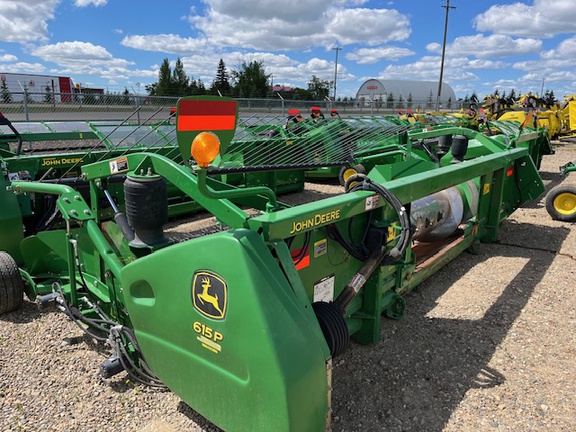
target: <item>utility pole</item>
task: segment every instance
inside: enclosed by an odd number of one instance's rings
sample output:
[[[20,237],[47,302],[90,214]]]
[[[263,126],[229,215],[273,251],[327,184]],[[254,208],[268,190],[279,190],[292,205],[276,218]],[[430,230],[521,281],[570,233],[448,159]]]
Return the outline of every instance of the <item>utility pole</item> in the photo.
[[[450,9],[456,9],[456,7],[450,5],[450,0],[446,0],[446,5],[441,6],[446,9],[445,23],[444,30],[443,42],[441,63],[439,83],[438,87],[438,91],[436,105],[436,110],[439,109],[441,93],[443,76],[443,72],[445,57],[446,40],[447,34],[449,13]]]
[[[334,72],[334,94],[333,98],[334,102],[336,101],[337,81],[337,74],[338,58],[338,54],[340,50],[342,50],[343,49],[339,47],[335,47],[331,49],[336,51],[335,67]]]

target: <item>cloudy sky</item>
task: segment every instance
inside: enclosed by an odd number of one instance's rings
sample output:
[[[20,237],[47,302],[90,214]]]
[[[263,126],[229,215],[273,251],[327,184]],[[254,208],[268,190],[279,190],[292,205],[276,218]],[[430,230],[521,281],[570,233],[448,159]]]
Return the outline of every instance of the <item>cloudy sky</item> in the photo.
[[[261,61],[275,84],[305,87],[312,75],[332,82],[338,54],[337,97],[353,97],[362,83],[369,78],[439,81],[447,0],[371,1],[363,0],[293,1],[251,0],[24,0],[12,1],[0,0],[0,72],[47,74],[72,77],[73,81],[87,87],[102,87],[111,92],[131,91],[144,92],[144,85],[157,81],[159,66],[166,57],[172,62],[181,57],[187,74],[210,85],[214,78],[219,60],[223,59],[228,69],[239,69],[242,62]],[[576,8],[573,0],[530,0],[522,1],[450,0],[451,9],[449,14],[444,79],[461,98],[475,91],[480,97],[496,89],[519,92],[553,90],[557,97],[576,92]]]

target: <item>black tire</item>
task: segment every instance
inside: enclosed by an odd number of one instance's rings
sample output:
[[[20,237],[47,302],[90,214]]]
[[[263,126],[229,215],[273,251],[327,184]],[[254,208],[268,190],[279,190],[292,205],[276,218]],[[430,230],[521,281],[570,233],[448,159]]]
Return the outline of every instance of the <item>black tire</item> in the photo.
[[[558,185],[550,190],[546,197],[546,209],[553,219],[566,222],[572,222],[576,221],[576,186],[572,185]]]
[[[352,176],[358,174],[366,174],[366,170],[362,164],[356,164],[358,165],[350,166],[346,165],[341,168],[339,172],[338,177],[339,183],[343,186],[345,185],[347,180]]]
[[[0,315],[17,309],[23,303],[24,285],[17,265],[13,258],[6,252],[0,252]]]

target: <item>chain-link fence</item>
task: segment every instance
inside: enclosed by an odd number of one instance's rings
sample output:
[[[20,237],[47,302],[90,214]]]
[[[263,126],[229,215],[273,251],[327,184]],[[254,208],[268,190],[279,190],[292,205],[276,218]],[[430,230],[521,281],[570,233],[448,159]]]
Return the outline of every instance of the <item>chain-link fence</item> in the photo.
[[[175,107],[178,97],[162,97],[128,94],[59,93],[11,92],[9,95],[0,95],[0,112],[12,121],[118,121],[129,120],[138,124],[162,121],[169,117],[171,108]],[[434,110],[435,104],[428,101],[334,101],[330,100],[316,101],[288,100],[279,97],[264,99],[238,99],[240,115],[265,115],[286,116],[289,109],[298,109],[303,116],[308,115],[312,106],[319,107],[328,116],[334,108],[341,116],[358,115],[375,115],[396,114],[400,110],[427,111]],[[446,107],[440,107],[445,111],[456,111],[467,107],[458,102]]]

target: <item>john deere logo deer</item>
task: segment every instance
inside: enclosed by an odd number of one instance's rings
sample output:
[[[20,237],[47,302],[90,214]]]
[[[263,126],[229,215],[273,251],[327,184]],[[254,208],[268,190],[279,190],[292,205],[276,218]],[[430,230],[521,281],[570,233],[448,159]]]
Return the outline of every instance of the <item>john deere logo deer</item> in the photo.
[[[197,271],[194,275],[192,286],[193,305],[202,315],[217,320],[224,320],[226,313],[228,289],[225,281],[220,276],[208,271]]]

